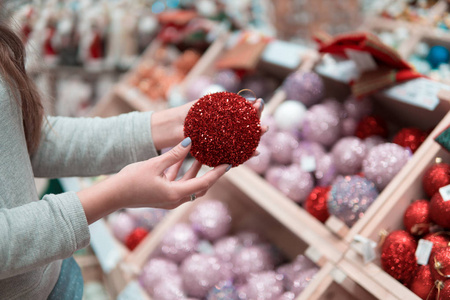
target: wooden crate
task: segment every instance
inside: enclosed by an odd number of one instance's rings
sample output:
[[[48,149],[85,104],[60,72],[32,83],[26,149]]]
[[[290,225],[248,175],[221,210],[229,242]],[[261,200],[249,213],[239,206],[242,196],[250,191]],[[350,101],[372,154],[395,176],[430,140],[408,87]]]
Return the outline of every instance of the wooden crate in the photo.
[[[403,215],[406,209],[413,199],[420,199],[425,196],[422,187],[422,176],[427,167],[433,164],[438,156],[445,162],[450,162],[450,153],[443,149],[432,139],[435,137],[447,127],[450,126],[450,111],[416,153],[411,162],[402,172],[407,174],[396,186],[394,190],[389,197],[389,201],[384,202],[370,220],[365,225],[359,233],[359,235],[379,243],[381,230],[386,230],[389,232],[399,229],[403,229]],[[420,299],[408,289],[381,269],[379,257],[367,264],[364,264],[362,257],[358,252],[356,243],[348,251],[345,256],[344,261],[353,265],[386,289],[392,291],[393,294],[400,299]],[[375,251],[379,252],[379,248]]]
[[[296,222],[293,227],[294,222],[289,215],[284,213],[284,208],[276,200],[262,197],[263,191],[254,191],[251,185],[244,187],[235,183],[244,181],[235,168],[229,172],[214,185],[205,196],[192,203],[185,204],[171,212],[136,249],[117,266],[121,277],[117,282],[121,282],[121,286],[118,290],[124,289],[126,285],[138,276],[147,260],[157,249],[163,237],[169,229],[178,223],[189,222],[189,213],[200,203],[208,199],[217,199],[227,204],[230,210],[233,219],[231,232],[243,230],[255,230],[262,233],[268,241],[278,247],[287,258],[293,259],[299,254],[304,254],[321,267],[327,266],[330,258],[338,259],[346,248],[344,244],[338,241],[330,241],[328,237],[320,235],[323,231],[310,228],[316,224]],[[307,289],[315,289],[315,278],[305,290],[305,293],[313,293]],[[318,273],[326,273],[329,267],[324,271]]]

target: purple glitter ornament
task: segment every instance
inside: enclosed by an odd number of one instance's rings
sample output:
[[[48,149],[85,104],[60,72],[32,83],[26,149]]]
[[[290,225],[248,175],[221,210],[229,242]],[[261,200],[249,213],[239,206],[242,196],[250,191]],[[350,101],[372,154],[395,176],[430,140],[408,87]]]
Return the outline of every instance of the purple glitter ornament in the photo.
[[[201,236],[207,239],[211,240],[215,240],[227,234],[231,226],[231,221],[232,219],[229,211],[226,205],[222,202],[218,200],[206,200],[198,204],[192,212],[189,217],[193,229]]]
[[[183,281],[184,287],[188,295],[195,297],[202,298],[206,296],[210,289],[224,279],[222,273],[220,260],[212,255],[198,254],[194,254],[184,260],[181,266],[181,273],[183,277]]]
[[[257,151],[259,151],[259,155],[255,156],[251,158],[243,164],[245,165],[255,172],[259,174],[264,174],[267,170],[269,168],[271,157],[271,153],[268,147],[262,144],[259,144],[258,148],[257,146]]]
[[[146,229],[146,230],[150,231],[165,217],[169,210],[164,209],[152,208],[133,208],[131,209],[126,209],[127,213],[131,215],[134,219],[137,225],[137,227],[141,227]]]
[[[303,171],[299,165],[290,165],[283,174],[278,182],[278,189],[285,195],[292,200],[298,203],[301,203],[307,198],[314,187],[314,180],[311,174],[307,172]]]
[[[113,235],[119,240],[124,243],[129,234],[137,227],[137,225],[135,221],[129,214],[124,211],[122,211],[112,215],[109,219],[109,224],[110,224]]]
[[[166,300],[181,299],[185,299],[186,296],[183,290],[183,280],[179,274],[171,274],[167,275],[163,275],[160,281],[156,285],[153,290],[152,296],[154,300]]]
[[[263,135],[261,137],[260,143],[262,143],[267,146],[271,146],[274,137],[278,131],[278,127],[277,127],[275,119],[271,116],[263,116],[261,120],[261,125],[264,126],[268,126],[269,130]]]
[[[245,282],[245,279],[252,273],[256,273],[272,269],[274,265],[269,248],[261,246],[257,246],[252,246],[243,248],[237,253],[233,256],[232,260],[233,266],[233,270],[239,280]]]
[[[335,144],[332,149],[332,155],[334,160],[334,164],[339,172],[344,175],[350,175],[355,174],[359,172],[361,168],[363,160],[367,154],[367,150],[365,145],[363,141],[356,137],[344,137]]]
[[[214,245],[214,252],[217,257],[221,260],[227,262],[231,261],[231,260],[233,256],[242,246],[237,236],[229,236],[219,239]]]
[[[393,143],[386,143],[373,147],[368,153],[366,158],[363,162],[363,172],[368,179],[373,181],[380,190],[384,189],[388,184],[403,167],[408,161],[412,155],[411,151]]]
[[[317,185],[322,186],[329,186],[334,180],[338,174],[336,166],[335,166],[333,157],[329,154],[325,154],[317,159],[316,162],[316,170],[314,174],[315,176]]]
[[[314,268],[308,269],[304,271],[299,272],[295,277],[293,281],[292,286],[290,291],[294,293],[295,295],[299,295],[309,284],[314,278],[316,274],[319,270],[319,268],[315,267]]]
[[[266,300],[270,300],[278,298],[284,291],[282,282],[283,276],[273,271],[268,271],[255,274],[251,274],[248,280],[248,297],[251,299]]]
[[[248,296],[248,286],[249,285],[245,284],[237,287],[238,299],[241,300],[250,300]]]
[[[236,236],[239,240],[240,244],[246,247],[254,246],[255,245],[265,243],[265,241],[262,237],[261,234],[255,231],[251,230],[243,230],[245,231],[240,231]]]
[[[305,140],[316,142],[328,147],[335,143],[339,139],[341,135],[341,121],[339,116],[334,110],[327,106],[322,104],[318,104],[311,107],[307,112],[304,121],[302,131],[303,136]]]
[[[346,112],[342,103],[333,98],[327,98],[322,101],[322,104],[328,107],[337,115],[341,118],[345,118],[346,116]]]
[[[201,76],[197,78],[197,79],[194,83],[189,85],[186,94],[187,92],[187,97],[189,101],[197,100],[203,96],[203,91],[209,87],[211,84],[212,86],[212,81],[209,76]]]
[[[282,176],[285,171],[286,171],[287,167],[278,165],[277,166],[273,166],[268,169],[265,175],[266,180],[273,186],[277,188],[278,187],[278,183]]]
[[[291,164],[292,154],[293,150],[298,147],[298,143],[296,138],[292,135],[286,132],[277,132],[274,137],[270,145],[270,149],[272,154],[271,158],[276,162],[282,164]]]
[[[309,107],[319,102],[323,98],[324,94],[324,84],[321,78],[316,73],[310,72],[297,71],[290,74],[285,80],[283,84],[283,87],[286,93],[288,99],[296,100],[302,102],[305,106]]]
[[[372,106],[373,108],[372,102],[369,98],[357,99],[352,96],[350,97],[344,101],[344,106],[347,116],[347,117],[352,118],[358,121],[364,117],[369,115],[373,112]]]
[[[345,136],[354,136],[355,134],[358,123],[355,119],[351,118],[347,118],[342,120],[342,135]]]
[[[222,86],[229,92],[235,93],[238,92],[239,87],[240,83],[240,79],[239,78],[234,71],[230,70],[221,70],[216,74],[215,79],[215,83],[220,85]]]
[[[238,298],[237,291],[235,287],[231,281],[227,280],[228,281],[223,281],[213,287],[209,292],[207,296],[207,300],[235,300]]]
[[[150,294],[152,294],[154,289],[156,285],[161,279],[161,274],[169,275],[170,274],[178,274],[178,266],[173,262],[169,260],[162,258],[153,258],[146,263],[143,268],[142,272],[139,277],[139,281],[142,287]]]
[[[350,227],[360,219],[368,208],[377,197],[378,196],[378,192],[373,182],[365,178],[355,175],[353,176],[339,176],[332,185],[327,204],[329,212],[343,221],[346,225]]]
[[[184,223],[180,223],[175,225],[164,237],[161,243],[160,247],[161,251],[165,257],[172,260],[176,262],[180,262],[196,250],[198,242],[198,238],[193,229],[189,225]]]
[[[368,138],[364,139],[364,142],[368,151],[369,151],[376,146],[386,143],[386,140],[380,136],[374,135],[375,136],[366,137]]]
[[[293,150],[292,155],[292,163],[300,164],[300,166],[302,162],[302,158],[308,157],[313,157],[316,161],[326,153],[325,149],[321,144],[313,142],[306,141],[303,141],[299,142],[298,147]]]
[[[313,262],[303,255],[299,254],[295,259],[295,260],[290,263],[282,265],[283,266],[278,267],[277,272],[282,275],[283,275],[283,279],[284,285],[287,290],[291,290],[293,286],[293,283],[298,274],[310,269],[317,268],[317,267]]]
[[[279,298],[276,299],[278,300],[293,300],[297,297],[296,296],[293,292],[288,291],[290,292],[286,292],[282,294]]]

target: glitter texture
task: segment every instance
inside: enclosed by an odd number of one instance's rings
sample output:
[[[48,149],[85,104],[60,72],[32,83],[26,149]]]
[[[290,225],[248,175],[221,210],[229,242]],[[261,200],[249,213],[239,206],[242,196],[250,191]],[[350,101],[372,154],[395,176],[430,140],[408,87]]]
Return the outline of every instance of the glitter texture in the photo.
[[[214,245],[214,252],[217,257],[221,260],[225,262],[229,262],[232,258],[235,253],[242,247],[238,237],[234,236],[228,236],[230,237],[225,237],[217,241]]]
[[[294,300],[296,296],[295,295],[293,292],[287,292],[283,293],[279,298],[276,299],[279,300]]]
[[[450,245],[450,237],[445,234],[433,233],[431,233],[422,238],[429,241],[433,242],[432,253],[438,249],[441,248],[449,247]],[[431,262],[430,260],[429,263]]]
[[[375,147],[370,150],[363,162],[363,172],[367,178],[375,183],[379,190],[384,189],[403,167],[407,163],[411,156],[411,152],[408,150],[396,144],[390,143],[386,143]]]
[[[417,200],[410,204],[406,210],[404,216],[403,220],[405,228],[405,230],[412,234],[412,235],[419,236],[429,233],[431,223],[430,216],[430,206],[428,200]]]
[[[408,287],[413,292],[422,299],[425,300],[429,297],[429,299],[436,299],[436,290],[429,296],[431,289],[434,289],[435,285],[434,282],[436,281],[431,277],[430,267],[427,265],[423,266],[419,266]]]
[[[347,115],[347,117],[352,118],[356,120],[360,120],[364,117],[372,113],[372,109],[373,105],[371,100],[368,98],[358,99],[352,96],[345,100],[343,105]]]
[[[161,279],[161,274],[169,275],[172,274],[177,274],[178,270],[178,266],[173,262],[169,260],[162,258],[153,258],[144,265],[142,273],[140,274],[139,281],[140,283],[149,294],[152,294],[154,289],[156,285]]]
[[[296,295],[299,295],[309,284],[319,270],[319,268],[315,267],[314,268],[308,269],[304,271],[298,273],[295,277],[292,283],[292,286],[290,290]]]
[[[316,73],[310,72],[297,71],[291,74],[284,80],[283,87],[286,93],[287,99],[300,101],[306,106],[308,107],[319,102],[323,98],[324,94],[324,84],[321,78]]]
[[[412,235],[405,231],[401,230],[397,230],[388,235],[382,247],[381,260],[382,268],[390,275],[404,284],[408,284],[410,280],[415,273],[417,266],[417,261],[415,256],[415,252],[417,247],[417,243]]]
[[[326,154],[321,157],[318,158],[316,162],[316,170],[314,174],[315,176],[317,185],[322,186],[326,186],[331,185],[331,184],[335,179],[338,173],[337,174],[337,169],[335,166],[334,160],[331,154]]]
[[[244,164],[255,172],[259,174],[263,174],[266,172],[270,165],[271,157],[271,153],[268,147],[260,143],[257,149],[258,153],[260,154],[251,158],[247,161]]]
[[[153,291],[152,295],[154,300],[166,300],[181,299],[185,299],[186,296],[183,290],[183,282],[181,276],[178,274],[170,274],[164,276],[156,285]]]
[[[350,175],[355,174],[359,172],[361,168],[363,160],[367,154],[367,149],[365,145],[362,140],[356,137],[344,137],[337,142],[332,149],[332,153],[334,160],[334,164],[338,171],[339,172],[344,175]]]
[[[239,95],[227,92],[220,92],[204,96],[191,107],[185,120],[184,129],[184,136],[192,138],[192,144],[191,153],[200,163],[213,167],[222,164],[231,164],[236,167],[249,159],[253,154],[259,143],[261,135],[261,129],[260,122],[256,108],[248,101]]]
[[[305,202],[305,209],[312,215],[317,219],[323,223],[328,219],[329,215],[327,205],[328,197],[331,187],[318,187],[320,186],[314,188],[308,197]]]
[[[334,215],[344,222],[347,226],[351,227],[355,223],[362,217],[363,217],[365,212],[377,197],[378,193],[374,183],[365,178],[356,175],[354,176],[341,176],[336,179],[331,188],[327,205],[328,207],[329,213]]]
[[[444,286],[442,290],[440,292],[440,299],[450,299],[450,282],[447,280],[444,284]]]
[[[217,73],[215,77],[215,83],[216,83],[222,86],[228,91],[234,93],[238,92],[240,81],[239,77],[238,77],[234,71],[230,70],[222,70],[218,72]]]
[[[283,174],[286,171],[287,167],[278,165],[271,167],[270,166],[265,175],[265,177],[268,183],[275,187],[278,187],[278,184]]]
[[[125,243],[125,244],[129,250],[134,250],[142,241],[148,234],[148,232],[146,229],[139,227],[135,229],[127,236]]]
[[[202,254],[193,254],[185,260],[183,262],[180,269],[182,274],[184,287],[188,295],[201,298],[205,297],[210,290],[223,279],[220,261],[214,256]]]
[[[301,141],[300,143],[299,141],[298,147],[295,148],[292,153],[292,163],[295,163],[300,164],[303,158],[307,156],[309,156],[313,157],[316,161],[316,165],[317,165],[317,161],[320,157],[324,156],[326,152],[324,147],[322,145],[318,143],[305,141]]]
[[[167,232],[162,241],[160,246],[162,252],[164,256],[176,262],[180,262],[192,253],[194,252],[197,247],[198,242],[198,238],[193,229],[189,225],[184,223],[181,223],[174,226],[171,230]]]
[[[233,270],[236,275],[238,279],[243,280],[248,277],[252,273],[256,273],[272,269],[274,265],[269,248],[259,245],[255,246],[246,247],[234,255],[232,259],[233,265]]]
[[[433,222],[440,226],[444,228],[450,228],[450,201],[444,201],[441,195],[437,192],[431,199],[430,204],[430,217]]]
[[[296,138],[292,134],[285,132],[277,132],[274,136],[271,144],[270,145],[270,150],[272,154],[271,157],[274,162],[282,164],[290,164],[292,160],[292,156],[293,150],[298,147],[298,143]]]
[[[419,129],[417,128],[403,128],[395,135],[393,139],[393,143],[397,144],[403,147],[408,148],[414,153],[425,140],[427,136],[427,134]]]
[[[363,118],[362,118],[358,125],[356,129],[355,135],[360,138],[364,139],[368,137],[376,135],[385,138],[387,138],[388,134],[388,131],[386,123],[382,118],[375,116],[367,116]]]
[[[235,300],[238,298],[236,289],[231,281],[223,281],[213,287],[209,292],[207,296],[207,300]]]
[[[437,191],[438,193],[439,188],[450,184],[450,164],[444,163],[438,163],[440,164],[435,164],[428,168],[424,173],[422,182],[425,193],[431,198]]]
[[[248,295],[249,299],[270,300],[275,299],[280,296],[284,291],[282,282],[283,276],[273,271],[268,271],[250,275],[248,282]]]
[[[222,202],[218,200],[207,200],[198,204],[192,212],[189,217],[193,229],[201,236],[212,241],[217,239],[227,234],[231,226],[231,221],[232,219],[229,211],[226,205]]]
[[[298,255],[291,263],[285,264],[277,268],[277,272],[283,276],[284,285],[287,291],[293,288],[294,281],[298,276],[298,275],[307,271],[311,269],[317,269],[317,266],[313,262],[303,255]]]
[[[328,147],[335,143],[339,139],[341,135],[341,121],[339,116],[333,109],[326,105],[322,104],[318,104],[311,107],[307,112],[303,123],[302,132],[304,139],[310,141],[316,142]]]
[[[249,230],[245,230],[243,231],[242,231],[237,234],[237,238],[238,238],[240,243],[245,247],[248,247],[256,245],[265,242],[259,233],[255,231]]]
[[[436,280],[439,280],[444,281],[448,279],[444,276],[450,275],[450,247],[446,247],[444,248],[440,248],[434,251],[431,256],[430,259],[430,269],[432,277]]]
[[[302,203],[308,196],[314,187],[314,181],[312,176],[310,173],[303,171],[299,165],[290,165],[282,174],[278,182],[278,189],[285,195],[292,200],[298,203]]]

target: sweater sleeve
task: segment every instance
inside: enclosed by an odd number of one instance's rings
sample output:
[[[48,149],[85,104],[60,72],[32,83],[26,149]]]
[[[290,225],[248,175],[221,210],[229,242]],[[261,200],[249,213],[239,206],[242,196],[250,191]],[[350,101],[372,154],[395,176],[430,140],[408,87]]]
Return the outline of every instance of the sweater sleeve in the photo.
[[[157,155],[157,151],[154,146],[151,133],[151,112],[140,113],[134,112],[115,117],[105,118],[84,118],[48,117],[43,126],[40,145],[37,151],[31,158],[33,170],[36,177],[44,177],[93,176],[118,172],[122,168],[128,164],[148,159]]]
[[[90,238],[87,221],[80,201],[75,192],[69,192],[57,195],[47,195],[40,201],[32,202],[12,209],[0,208],[0,241],[5,241],[0,243],[0,257],[1,265],[0,280],[43,266],[55,260],[70,257],[75,251],[88,245]]]

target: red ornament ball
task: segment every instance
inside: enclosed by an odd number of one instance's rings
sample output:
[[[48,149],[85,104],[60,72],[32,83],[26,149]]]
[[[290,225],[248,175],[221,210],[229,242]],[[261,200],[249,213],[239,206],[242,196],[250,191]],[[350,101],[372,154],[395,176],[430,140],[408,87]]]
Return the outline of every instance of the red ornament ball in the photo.
[[[445,282],[440,282],[436,284],[440,284],[441,286],[439,299],[450,299],[450,280],[446,280]],[[436,298],[432,298],[430,295],[430,299],[434,299]]]
[[[431,197],[442,187],[450,184],[450,164],[444,163],[439,163],[433,165],[426,170],[423,177],[422,182],[425,193],[430,197]]]
[[[134,250],[144,238],[148,235],[148,231],[145,229],[141,227],[138,227],[129,234],[126,239],[125,243],[128,249],[130,250]]]
[[[444,234],[435,233],[431,233],[422,238],[425,240],[427,240],[433,243],[433,245],[431,253],[432,254],[437,250],[441,248],[449,247],[450,245],[450,237]],[[429,260],[429,265],[431,261],[432,260]],[[430,257],[431,259],[431,254]]]
[[[450,247],[446,247],[444,248],[439,248],[433,252],[430,258],[430,265],[429,263],[431,273],[434,280],[444,281],[448,279],[446,276],[450,276]]]
[[[417,200],[410,204],[406,210],[404,216],[403,220],[406,231],[416,236],[420,236],[429,233],[430,225],[431,225],[429,203],[427,200]]]
[[[423,266],[419,266],[416,273],[412,278],[409,284],[409,289],[422,299],[425,300],[431,295],[429,299],[435,299],[436,293],[435,285],[435,281],[431,274],[430,267],[427,265]],[[430,293],[431,290],[435,290]]]
[[[364,139],[371,136],[380,136],[387,139],[388,133],[387,125],[383,118],[376,116],[366,116],[361,119],[357,126],[356,130],[355,135],[361,139]]]
[[[404,128],[399,131],[393,138],[393,142],[403,147],[408,148],[414,153],[424,141],[426,139],[427,135],[426,133],[417,128],[411,127],[409,128]]]
[[[438,191],[431,199],[430,204],[430,217],[433,222],[442,227],[446,228],[450,228],[450,201],[444,201],[442,197]]]
[[[308,197],[305,202],[305,209],[312,215],[317,219],[323,223],[328,219],[329,215],[327,206],[327,202],[331,186],[323,187],[318,186],[313,189]]]
[[[397,230],[388,235],[382,247],[381,254],[381,264],[383,269],[390,275],[405,285],[409,283],[417,268],[417,262],[415,254],[417,243],[413,236],[407,232],[402,230]]]
[[[219,92],[204,96],[197,101],[191,108],[185,120],[184,129],[184,135],[191,138],[192,142],[191,154],[201,163],[213,167],[223,164],[230,164],[233,166],[238,166],[251,158],[259,143],[261,135],[261,127],[260,122],[256,108],[248,101],[244,98],[236,94],[228,92]]]

